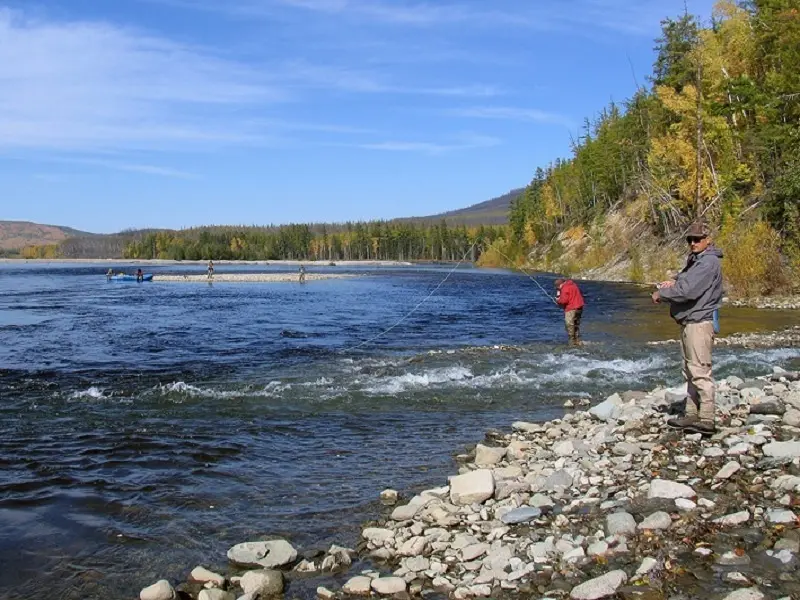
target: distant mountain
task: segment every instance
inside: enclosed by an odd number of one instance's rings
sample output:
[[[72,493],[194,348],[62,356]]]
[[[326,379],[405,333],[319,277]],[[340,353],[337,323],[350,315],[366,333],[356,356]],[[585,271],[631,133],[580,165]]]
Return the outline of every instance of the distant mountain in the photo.
[[[0,250],[16,250],[27,246],[57,244],[71,237],[82,236],[90,236],[91,234],[66,227],[40,224],[22,221],[0,221]]]
[[[443,219],[452,224],[464,224],[468,226],[483,225],[500,225],[508,223],[508,215],[511,203],[524,192],[524,188],[518,188],[498,197],[464,208],[428,216],[407,218],[402,220],[425,221],[438,221]]]

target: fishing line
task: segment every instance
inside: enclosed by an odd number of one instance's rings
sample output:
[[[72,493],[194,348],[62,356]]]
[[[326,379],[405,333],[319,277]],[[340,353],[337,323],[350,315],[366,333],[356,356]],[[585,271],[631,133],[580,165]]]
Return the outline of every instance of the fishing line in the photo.
[[[440,282],[432,289],[430,293],[416,304],[410,311],[389,327],[375,336],[360,343],[350,348],[346,348],[339,351],[341,353],[356,350],[384,336],[402,323],[412,315],[425,302],[434,295],[458,268],[472,251],[477,242],[476,240],[468,249],[462,257]]]
[[[529,274],[524,268],[520,267],[515,267],[513,264],[513,260],[501,251],[495,248],[492,249],[496,251],[508,260],[510,265],[512,269],[517,269],[521,271],[531,279],[538,287],[553,303],[558,304],[555,298],[549,293],[545,289],[538,281],[535,277]]]

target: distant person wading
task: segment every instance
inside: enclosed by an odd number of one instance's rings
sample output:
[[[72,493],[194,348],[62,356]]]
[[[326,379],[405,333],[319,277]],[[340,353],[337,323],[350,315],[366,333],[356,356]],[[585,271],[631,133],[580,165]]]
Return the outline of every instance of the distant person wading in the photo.
[[[209,280],[213,279],[214,273],[214,265],[212,260],[210,260],[208,264],[207,271],[207,277]]]
[[[568,335],[570,344],[576,346],[581,344],[580,335],[580,327],[583,309],[585,304],[582,294],[576,283],[571,280],[558,279],[554,281],[556,289],[556,302],[565,310],[565,325]]]
[[[683,374],[687,381],[687,397],[684,417],[668,420],[669,425],[689,432],[709,435],[715,433],[715,386],[712,376],[712,350],[715,333],[714,317],[722,302],[723,284],[721,265],[722,252],[713,245],[708,229],[704,224],[696,223],[688,229],[686,241],[689,245],[690,251],[685,267],[679,272],[674,281],[666,281],[658,284],[658,290],[651,295],[654,303],[669,302],[671,316],[681,327],[681,347],[683,362]]]

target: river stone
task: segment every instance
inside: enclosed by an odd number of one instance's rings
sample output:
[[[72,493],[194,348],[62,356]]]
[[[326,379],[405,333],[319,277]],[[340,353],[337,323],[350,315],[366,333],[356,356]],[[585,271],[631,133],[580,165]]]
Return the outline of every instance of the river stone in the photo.
[[[391,595],[404,592],[406,591],[406,582],[401,577],[379,577],[371,581],[371,588],[377,593],[383,595]]]
[[[461,475],[450,477],[450,499],[453,504],[463,506],[475,503],[481,503],[490,498],[494,493],[494,478],[491,470],[485,469],[479,469]]]
[[[769,397],[760,400],[759,402],[751,404],[749,410],[750,414],[759,415],[775,415],[780,416],[784,414],[786,410],[785,405],[775,397]]]
[[[787,441],[783,442],[774,442],[766,444],[761,448],[765,456],[776,458],[795,458],[800,457],[800,441]]]
[[[316,590],[317,597],[321,600],[333,600],[335,597],[335,593],[323,586],[319,586]]]
[[[502,461],[507,452],[507,447],[491,447],[480,444],[476,445],[476,451],[475,464],[479,466],[492,466]]]
[[[543,485],[543,490],[552,491],[557,487],[567,488],[573,486],[573,476],[569,474],[566,470],[561,469],[554,472],[548,476]]]
[[[676,508],[682,511],[686,512],[691,511],[697,508],[697,504],[690,500],[683,498],[679,498],[674,501]]]
[[[434,500],[433,496],[428,496],[416,495],[405,505],[396,507],[393,511],[390,518],[396,521],[402,521],[412,519],[425,505]]]
[[[614,595],[620,587],[626,582],[628,578],[625,572],[621,570],[616,570],[599,577],[590,580],[572,589],[569,596],[573,600],[596,600]]]
[[[486,543],[476,543],[478,544],[473,544],[466,547],[461,550],[461,554],[462,562],[469,562],[487,553],[491,547]]]
[[[724,516],[713,520],[714,523],[723,526],[735,526],[743,524],[749,521],[750,517],[750,513],[745,510],[730,514]]]
[[[569,456],[573,454],[575,450],[575,446],[572,440],[568,440],[557,443],[553,446],[552,450],[557,456],[564,457]]]
[[[261,570],[249,571],[244,574],[240,581],[240,586],[245,593],[253,593],[263,597],[282,594],[284,586],[284,580],[283,573],[277,570],[271,569],[263,569]]]
[[[690,487],[684,484],[668,480],[656,479],[650,483],[648,494],[648,499],[659,498],[671,499],[682,498],[692,498],[696,496],[695,491]]]
[[[235,600],[236,598],[235,594],[218,588],[212,588],[210,589],[205,589],[200,591],[198,595],[198,600]]]
[[[800,553],[800,540],[793,539],[787,538],[782,538],[774,543],[773,550],[775,551],[788,550],[794,553]]]
[[[360,595],[369,596],[371,588],[371,578],[366,576],[356,576],[347,581],[342,588],[343,592],[350,595]]]
[[[645,557],[636,572],[636,575],[644,575],[648,573],[658,564],[657,560],[651,557]]]
[[[362,537],[366,539],[370,542],[378,546],[382,546],[388,541],[394,538],[394,531],[384,528],[369,527],[364,529],[362,532]]]
[[[739,390],[742,400],[748,403],[752,404],[765,395],[764,391],[761,389],[753,387],[746,387]]]
[[[661,530],[670,529],[672,522],[670,515],[662,511],[651,514],[638,525],[638,529],[643,530]]]
[[[782,524],[794,523],[797,519],[794,513],[789,510],[771,509],[767,511],[766,518],[769,523]]]
[[[297,557],[297,552],[290,543],[285,540],[278,539],[266,541],[248,542],[235,545],[227,551],[228,559],[237,564],[244,566],[259,566],[267,568],[279,567],[293,562]]]
[[[601,403],[589,409],[588,413],[599,420],[604,422],[611,419],[618,407],[623,404],[622,398],[616,393],[611,396]]]
[[[501,522],[508,524],[514,524],[523,523],[538,518],[541,514],[541,510],[533,507],[520,507],[512,510],[504,514],[501,518]]]
[[[548,496],[540,493],[537,493],[532,496],[528,502],[530,506],[546,511],[554,507],[554,503],[552,499]]]
[[[611,536],[616,535],[622,535],[624,536],[636,534],[636,522],[633,516],[626,512],[618,512],[609,514],[606,519],[606,525],[607,535]]]
[[[736,461],[730,461],[723,466],[714,476],[715,479],[728,479],[741,469],[741,465]]]
[[[634,455],[638,455],[642,453],[642,449],[638,444],[626,442],[618,442],[612,449],[612,453],[617,456],[624,456],[629,454]]]
[[[380,494],[380,500],[383,505],[391,506],[396,504],[399,496],[397,491],[392,489],[384,489]]]
[[[140,600],[173,600],[176,596],[175,591],[171,585],[167,580],[160,580],[155,583],[145,588],[140,591]]]
[[[225,579],[223,576],[213,572],[201,566],[197,566],[190,572],[189,580],[192,581],[202,583],[210,582],[218,587],[222,587],[225,583]]]
[[[609,549],[609,544],[602,540],[594,542],[587,547],[586,554],[593,557],[596,556],[603,556],[607,553]]]
[[[793,408],[789,408],[784,414],[782,419],[784,424],[788,426],[795,427],[800,427],[800,410]]]
[[[752,587],[754,588],[745,588],[737,590],[725,596],[723,600],[764,600],[765,596],[758,588]]]

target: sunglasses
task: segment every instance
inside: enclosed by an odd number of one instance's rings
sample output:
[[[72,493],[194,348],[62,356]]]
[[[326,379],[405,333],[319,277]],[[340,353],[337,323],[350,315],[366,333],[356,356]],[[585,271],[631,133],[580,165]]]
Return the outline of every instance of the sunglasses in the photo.
[[[700,243],[701,242],[706,238],[704,237],[687,237],[686,239],[687,243],[692,244]]]

